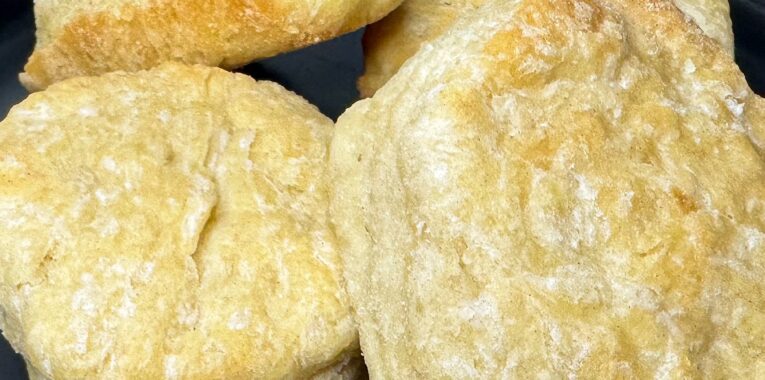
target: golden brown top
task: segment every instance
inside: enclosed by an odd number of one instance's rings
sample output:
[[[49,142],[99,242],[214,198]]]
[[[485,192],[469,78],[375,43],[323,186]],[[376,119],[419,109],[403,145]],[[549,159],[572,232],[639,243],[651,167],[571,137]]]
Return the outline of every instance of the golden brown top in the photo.
[[[339,119],[330,157],[334,187],[331,210],[343,255],[345,277],[360,328],[361,343],[372,378],[658,378],[759,378],[765,374],[765,190],[765,103],[751,91],[730,56],[665,0],[516,0],[488,3],[409,60],[399,73],[372,98],[358,103]]]
[[[443,34],[452,26],[457,19],[475,11],[486,0],[406,0],[400,7],[382,20],[368,27],[364,37],[365,61],[365,73],[359,80],[358,86],[362,97],[370,97],[398,71],[405,61],[415,54],[422,46]],[[732,54],[733,50],[733,35],[728,0],[674,0],[675,4],[688,15],[710,36],[717,40]]]
[[[304,100],[275,84],[214,69],[167,64],[153,71],[69,80],[33,95],[14,108],[0,126],[0,329],[41,375],[58,379],[199,379],[304,378],[342,361],[358,347],[346,297],[339,284],[334,234],[328,229],[325,164],[332,123]]]
[[[316,43],[349,32],[381,18],[400,4],[401,0],[259,0],[241,1],[219,0],[37,0],[35,4],[38,43],[20,78],[29,90],[42,89],[60,80],[85,75],[96,75],[118,70],[133,71],[150,68],[166,61],[176,61],[234,68],[255,60]]]

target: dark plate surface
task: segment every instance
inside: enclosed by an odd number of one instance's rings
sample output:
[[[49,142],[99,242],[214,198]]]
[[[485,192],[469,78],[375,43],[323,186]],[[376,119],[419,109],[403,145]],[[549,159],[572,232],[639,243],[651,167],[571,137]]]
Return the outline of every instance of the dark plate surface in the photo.
[[[358,94],[355,88],[355,81],[363,69],[360,43],[361,31],[312,47],[252,64],[240,70],[256,78],[275,81],[303,96],[318,107],[327,115],[335,119],[358,98]],[[12,106],[25,98],[28,94],[18,82],[17,77],[33,47],[34,41],[34,21],[31,9],[31,0],[0,0],[0,118],[4,118]],[[736,42],[736,60],[746,75],[752,88],[761,95],[765,95],[765,0],[731,0],[732,12]],[[22,359],[15,353],[4,339],[0,337],[0,380],[25,380],[27,376]]]

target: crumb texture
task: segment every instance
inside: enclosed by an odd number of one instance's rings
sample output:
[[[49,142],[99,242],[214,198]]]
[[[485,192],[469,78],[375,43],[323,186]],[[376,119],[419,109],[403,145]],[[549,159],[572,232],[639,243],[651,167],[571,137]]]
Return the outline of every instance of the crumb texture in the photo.
[[[515,0],[488,2],[416,54],[376,95],[355,105],[340,118],[330,155],[333,182],[331,211],[343,256],[344,274],[359,325],[362,348],[372,379],[592,378],[657,379],[761,378],[765,373],[765,203],[765,104],[750,89],[726,50],[706,36],[667,0]]]
[[[118,70],[133,71],[154,67],[166,61],[175,61],[227,68],[236,68],[257,59],[296,49],[341,35],[378,20],[398,6],[401,0],[156,0],[37,0],[35,4],[38,43],[19,78],[30,91],[42,89],[60,80],[79,76],[96,75]]]
[[[332,124],[311,105],[278,85],[210,68],[166,64],[148,72],[108,74],[104,77],[71,79],[34,94],[12,110],[0,129],[0,328],[39,379],[290,379],[306,378],[359,354],[347,298],[340,285],[335,239],[327,221],[328,196],[325,169]]]
[[[368,27],[364,37],[365,61],[365,74],[359,79],[358,87],[362,97],[370,97],[392,77],[408,59],[412,56],[423,46],[446,32],[458,19],[475,11],[486,0],[405,0],[402,5],[382,20]],[[705,33],[719,42],[732,54],[734,45],[728,0],[675,0],[674,2],[684,13],[692,18]]]

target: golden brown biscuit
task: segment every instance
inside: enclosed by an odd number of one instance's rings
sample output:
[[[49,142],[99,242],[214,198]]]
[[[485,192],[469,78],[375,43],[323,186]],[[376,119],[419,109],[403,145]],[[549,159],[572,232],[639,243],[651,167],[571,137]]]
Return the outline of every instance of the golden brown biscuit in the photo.
[[[229,68],[236,68],[254,60],[312,44],[349,32],[379,19],[400,4],[401,0],[215,0],[211,1],[193,0],[37,0],[35,6],[37,29],[37,45],[21,76],[22,83],[30,90],[42,89],[55,82],[68,78],[86,75],[95,75],[117,70],[134,71],[153,67],[165,61],[177,61]]]
[[[382,20],[368,27],[364,37],[365,61],[365,74],[359,79],[358,86],[362,97],[370,97],[396,73],[407,59],[416,53],[423,44],[431,41],[446,32],[458,18],[471,13],[486,0],[406,0],[400,7]],[[688,15],[694,19],[706,33],[720,42],[728,51],[733,52],[733,35],[728,0],[675,0],[675,4]]]
[[[490,2],[415,55],[374,97],[357,103],[339,119],[329,158],[334,185],[331,210],[344,264],[344,274],[360,330],[361,345],[372,379],[603,378],[607,379],[760,378],[765,374],[765,147],[765,101],[752,93],[731,57],[666,0],[517,0]]]
[[[13,109],[0,127],[0,329],[40,377],[62,379],[300,379],[328,371],[339,375],[359,350],[346,295],[339,284],[338,259],[333,232],[328,228],[325,164],[333,124],[310,104],[276,84],[209,68],[167,64],[147,72],[110,74],[100,77],[71,79],[31,96]]]

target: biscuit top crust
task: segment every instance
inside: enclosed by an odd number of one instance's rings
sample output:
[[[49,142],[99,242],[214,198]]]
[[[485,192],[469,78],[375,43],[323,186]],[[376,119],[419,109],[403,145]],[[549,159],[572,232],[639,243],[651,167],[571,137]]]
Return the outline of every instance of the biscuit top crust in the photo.
[[[44,376],[58,379],[87,378],[198,379],[305,378],[343,359],[358,346],[347,299],[339,283],[334,235],[328,227],[325,164],[333,123],[301,98],[277,85],[217,69],[167,64],[153,71],[69,80],[33,95],[14,108],[0,128],[0,328],[16,349]]]
[[[122,6],[139,7],[144,7],[153,0],[42,0],[34,0],[34,6],[36,21],[36,33],[38,48],[47,45],[56,35],[62,31],[71,20],[88,13],[110,13],[115,16],[119,16],[119,11]]]
[[[516,0],[489,2],[409,60],[399,73],[372,98],[358,103],[339,119],[330,157],[333,181],[332,214],[343,255],[344,273],[360,327],[362,347],[372,378],[587,378],[596,373],[603,378],[754,378],[765,372],[765,198],[765,103],[752,93],[731,57],[668,1],[656,0]]]
[[[486,0],[460,0],[456,1],[436,0],[406,0],[402,5],[384,19],[368,27],[364,36],[365,62],[365,74],[359,79],[358,86],[362,97],[370,97],[392,77],[408,59],[412,56],[423,46],[448,31],[458,19],[475,11]],[[674,4],[699,25],[706,34],[719,42],[732,56],[734,47],[733,35],[728,0],[675,0]]]

